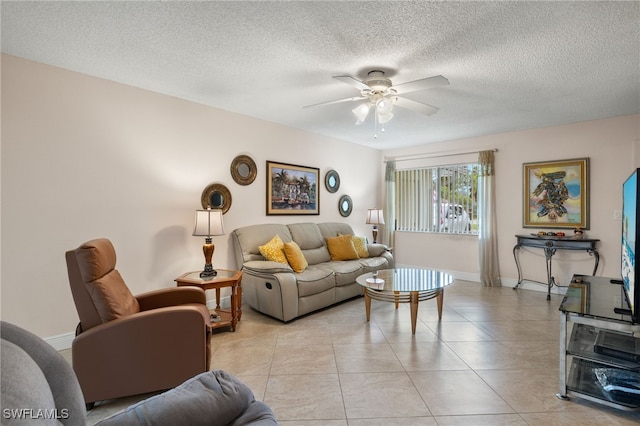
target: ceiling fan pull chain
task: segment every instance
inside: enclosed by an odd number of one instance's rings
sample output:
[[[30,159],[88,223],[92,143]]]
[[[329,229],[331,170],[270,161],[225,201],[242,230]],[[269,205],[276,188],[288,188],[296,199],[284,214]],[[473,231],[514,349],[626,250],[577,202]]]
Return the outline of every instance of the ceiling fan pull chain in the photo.
[[[378,140],[377,139],[377,135],[378,119],[378,113],[377,108],[374,108],[374,139]]]

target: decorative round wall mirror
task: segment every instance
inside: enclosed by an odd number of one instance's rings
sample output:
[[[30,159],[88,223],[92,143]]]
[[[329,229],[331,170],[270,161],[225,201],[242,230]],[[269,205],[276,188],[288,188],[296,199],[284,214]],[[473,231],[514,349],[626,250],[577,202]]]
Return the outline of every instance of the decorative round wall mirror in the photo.
[[[217,183],[212,183],[203,190],[201,197],[201,203],[203,208],[219,209],[222,210],[223,214],[227,212],[231,206],[232,200],[231,193],[225,185]]]
[[[353,203],[351,197],[347,195],[344,195],[340,197],[338,206],[340,215],[344,217],[348,217],[352,213],[353,207]]]
[[[255,179],[257,174],[257,168],[255,163],[252,158],[246,155],[239,155],[234,158],[231,164],[230,169],[232,177],[237,184],[244,185],[248,185],[252,183]]]
[[[340,178],[338,173],[334,170],[331,170],[325,174],[325,186],[328,192],[333,193],[337,192],[339,188],[340,184]]]

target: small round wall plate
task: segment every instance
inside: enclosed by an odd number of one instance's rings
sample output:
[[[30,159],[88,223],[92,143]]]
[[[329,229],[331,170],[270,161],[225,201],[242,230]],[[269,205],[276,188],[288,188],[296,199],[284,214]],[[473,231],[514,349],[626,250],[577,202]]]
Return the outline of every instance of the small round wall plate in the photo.
[[[353,203],[351,197],[347,195],[342,195],[339,200],[338,207],[340,215],[344,217],[348,217],[352,213],[353,207]]]
[[[326,173],[325,178],[325,186],[328,192],[333,193],[337,192],[340,186],[340,178],[338,173],[334,170],[331,170]]]
[[[229,190],[225,185],[218,183],[212,183],[203,190],[201,197],[201,203],[203,208],[219,209],[222,210],[223,214],[227,212],[231,206],[232,200],[231,194]]]
[[[252,183],[255,179],[257,174],[257,168],[255,163],[252,158],[247,155],[237,155],[231,163],[230,170],[233,180],[237,183],[241,185],[248,185]]]

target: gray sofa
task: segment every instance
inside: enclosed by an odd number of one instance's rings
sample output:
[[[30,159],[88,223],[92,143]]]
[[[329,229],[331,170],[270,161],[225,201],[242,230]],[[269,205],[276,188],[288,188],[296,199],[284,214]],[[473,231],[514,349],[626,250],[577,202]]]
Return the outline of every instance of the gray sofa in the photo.
[[[370,256],[350,260],[332,261],[327,244],[327,238],[343,235],[354,235],[351,226],[345,223],[330,222],[326,223],[262,224],[249,226],[236,229],[231,233],[237,265],[244,271],[242,282],[243,302],[256,310],[285,322],[306,314],[363,294],[363,288],[354,281],[358,276],[365,273],[394,267],[394,259],[387,247],[382,244],[366,244]],[[258,247],[270,241],[275,235],[279,235],[283,242],[297,242],[309,266],[302,272],[296,272],[287,264],[265,260]]]
[[[29,424],[83,426],[87,424],[85,403],[79,383],[71,366],[60,353],[39,337],[13,324],[0,321],[1,346],[1,404],[3,411],[1,424],[31,425]],[[97,423],[101,426],[122,425],[132,426],[143,425],[171,426],[180,424],[189,425],[247,425],[270,426],[278,424],[273,412],[264,402],[256,400],[251,390],[237,378],[221,370],[204,372],[186,381],[177,387],[142,401]]]

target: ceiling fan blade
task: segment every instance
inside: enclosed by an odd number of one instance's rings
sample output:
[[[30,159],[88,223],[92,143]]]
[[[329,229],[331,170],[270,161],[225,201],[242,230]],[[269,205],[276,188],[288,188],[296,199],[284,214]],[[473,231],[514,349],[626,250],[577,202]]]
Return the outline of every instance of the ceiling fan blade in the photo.
[[[435,76],[403,83],[392,87],[391,89],[395,90],[397,94],[401,94],[406,93],[438,87],[447,86],[449,85],[449,80],[440,75],[439,76]]]
[[[416,112],[430,116],[438,112],[439,108],[426,104],[400,97],[396,97],[394,104],[399,107],[411,110]]]
[[[351,76],[346,75],[344,76],[333,76],[333,78],[352,86],[358,89],[359,90],[368,90],[371,88],[361,81]]]
[[[366,97],[362,96],[358,96],[356,97],[352,97],[329,101],[319,103],[305,106],[302,108],[307,108],[326,105],[334,104],[339,103],[346,102],[359,101],[357,100],[369,99]]]

